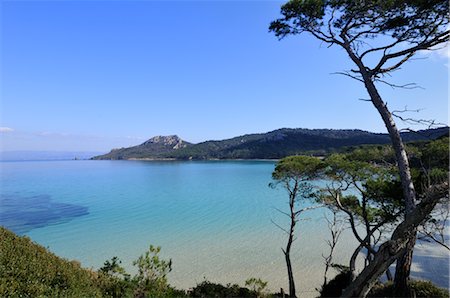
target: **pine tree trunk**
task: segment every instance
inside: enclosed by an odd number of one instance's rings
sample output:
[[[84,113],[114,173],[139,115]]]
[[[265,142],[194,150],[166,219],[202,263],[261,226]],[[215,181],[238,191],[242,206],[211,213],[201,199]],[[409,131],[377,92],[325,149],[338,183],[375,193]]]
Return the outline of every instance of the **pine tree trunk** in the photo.
[[[409,282],[410,271],[412,262],[413,250],[415,243],[415,237],[409,241],[406,248],[398,259],[397,261],[394,282],[394,296],[399,297],[412,297],[413,295],[410,288],[408,284]],[[414,235],[418,233],[414,230]]]
[[[290,252],[291,248],[294,238],[294,231],[296,222],[295,209],[294,211],[295,195],[291,193],[290,200],[290,210],[291,222],[288,240],[286,248],[284,251],[287,268],[288,273],[289,287],[289,296],[292,297],[296,297],[296,292],[295,285],[290,257]]]
[[[348,43],[344,47],[352,60],[358,67],[362,77],[363,81],[372,103],[380,115],[386,127],[392,143],[399,171],[404,199],[405,205],[405,220],[407,220],[415,208],[416,195],[410,171],[409,162],[405,148],[398,129],[392,115],[384,101],[382,99],[372,79],[372,75],[368,71],[363,63],[353,52]],[[407,257],[401,258],[397,262],[399,271],[396,270],[396,276],[394,286],[396,292],[409,293],[408,284],[409,275],[411,264],[411,259],[414,247],[416,235],[416,230],[411,235],[410,244],[405,251]]]
[[[292,297],[296,297],[295,283],[294,280],[291,262],[290,259],[290,254],[286,252],[285,256],[287,267],[289,283],[289,296]]]
[[[405,218],[407,219],[411,213],[415,208],[416,195],[411,175],[408,159],[404,145],[392,116],[386,105],[382,100],[375,86],[370,78],[363,76],[364,78],[366,88],[371,98],[373,104],[377,109],[381,116],[389,133],[395,153],[403,191],[405,206]],[[414,229],[409,240],[409,244],[405,250],[403,256],[398,259],[395,273],[394,284],[395,293],[403,293],[402,297],[410,297],[410,290],[408,284],[413,252],[417,233]]]

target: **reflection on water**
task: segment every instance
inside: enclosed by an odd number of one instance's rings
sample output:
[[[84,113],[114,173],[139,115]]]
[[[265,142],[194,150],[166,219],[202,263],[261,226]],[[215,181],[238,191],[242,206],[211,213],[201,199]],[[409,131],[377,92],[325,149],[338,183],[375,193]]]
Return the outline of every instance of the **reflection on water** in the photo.
[[[0,225],[5,227],[13,231],[18,234],[24,234],[36,228],[44,227],[48,225],[57,224],[68,221],[76,217],[89,214],[87,207],[53,201],[49,195],[40,195],[27,197],[23,197],[16,195],[2,195],[0,198]]]

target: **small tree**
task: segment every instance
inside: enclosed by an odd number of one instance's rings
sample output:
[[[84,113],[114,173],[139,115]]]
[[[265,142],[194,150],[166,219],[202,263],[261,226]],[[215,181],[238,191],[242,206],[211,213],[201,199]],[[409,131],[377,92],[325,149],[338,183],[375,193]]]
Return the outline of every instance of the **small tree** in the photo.
[[[300,209],[298,206],[301,201],[312,197],[313,192],[313,188],[310,181],[316,178],[323,163],[318,158],[303,156],[290,156],[279,161],[271,177],[277,182],[271,184],[272,188],[281,185],[289,193],[289,212],[279,211],[290,218],[290,228],[287,230],[278,225],[277,226],[285,232],[288,236],[286,247],[282,250],[285,257],[289,282],[289,297],[296,297],[296,291],[290,255],[292,244],[296,239],[294,235],[296,225],[302,212],[319,207],[315,206],[305,207]]]
[[[129,296],[131,290],[132,292],[132,285],[130,282],[130,276],[121,265],[121,261],[115,256],[109,260],[105,261],[103,266],[98,270],[99,274],[99,278],[98,282],[99,286],[102,290],[104,295],[110,297],[125,297]]]
[[[250,287],[252,291],[256,294],[257,298],[267,297],[266,289],[268,282],[264,281],[259,278],[250,278],[245,281],[245,286]]]
[[[324,164],[328,165],[323,175],[328,181],[327,186],[321,189],[320,200],[332,210],[337,209],[347,217],[352,233],[359,244],[353,253],[349,263],[350,279],[354,279],[356,259],[362,249],[366,249],[365,267],[369,264],[373,258],[380,240],[384,240],[387,232],[392,231],[392,224],[396,222],[403,211],[401,202],[402,196],[397,177],[390,167],[375,165],[365,161],[353,160],[348,157],[353,154],[334,154],[325,159]]]
[[[171,266],[173,262],[160,259],[159,254],[161,250],[161,247],[155,247],[150,244],[149,250],[139,257],[133,264],[138,267],[138,272],[134,279],[137,285],[135,296],[140,297],[145,297],[147,293],[152,293],[156,296],[160,295],[168,287],[166,275],[172,270]]]
[[[333,262],[333,258],[336,247],[342,233],[344,229],[343,220],[339,216],[339,209],[335,208],[330,208],[332,215],[331,219],[327,216],[324,217],[328,225],[329,232],[330,230],[331,239],[327,240],[326,242],[330,249],[328,255],[322,255],[324,262],[325,266],[324,273],[324,279],[322,289],[325,287],[328,281],[328,270],[334,266]],[[319,292],[321,290],[317,289]]]
[[[110,260],[106,260],[104,263],[103,267],[100,268],[99,271],[106,275],[116,277],[127,279],[129,278],[129,274],[127,274],[125,270],[120,264],[122,263],[120,259],[116,256],[115,256]]]

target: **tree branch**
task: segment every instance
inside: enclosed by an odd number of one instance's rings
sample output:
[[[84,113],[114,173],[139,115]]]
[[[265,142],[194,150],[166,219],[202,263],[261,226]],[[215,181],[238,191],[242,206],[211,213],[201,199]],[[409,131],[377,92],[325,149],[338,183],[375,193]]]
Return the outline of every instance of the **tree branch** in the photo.
[[[379,73],[384,64],[389,60],[395,58],[400,57],[406,55],[408,56],[415,53],[416,51],[423,50],[430,50],[434,46],[445,42],[449,40],[450,35],[450,31],[448,30],[436,36],[430,40],[425,40],[415,46],[396,52],[390,54],[386,54],[382,57],[377,65],[372,69],[370,71],[372,75]]]

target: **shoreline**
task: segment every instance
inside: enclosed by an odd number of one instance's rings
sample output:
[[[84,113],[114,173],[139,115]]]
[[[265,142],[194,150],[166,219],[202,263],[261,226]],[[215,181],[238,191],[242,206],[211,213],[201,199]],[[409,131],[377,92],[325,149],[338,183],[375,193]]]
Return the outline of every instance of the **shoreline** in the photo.
[[[125,161],[174,161],[187,162],[208,161],[259,161],[276,162],[280,160],[281,159],[221,159],[217,158],[201,159],[187,159],[167,158],[130,158],[128,159],[122,159]],[[113,161],[117,159],[115,159],[103,159]]]

